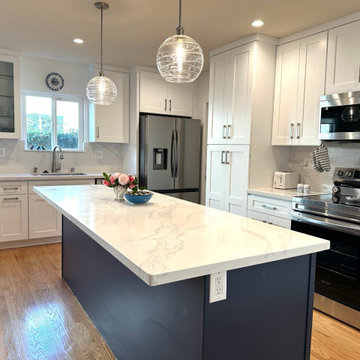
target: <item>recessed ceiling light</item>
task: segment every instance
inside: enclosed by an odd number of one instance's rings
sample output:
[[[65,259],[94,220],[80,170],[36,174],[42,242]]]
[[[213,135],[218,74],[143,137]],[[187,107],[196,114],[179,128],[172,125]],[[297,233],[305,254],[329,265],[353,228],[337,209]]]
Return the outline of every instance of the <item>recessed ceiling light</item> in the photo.
[[[255,20],[250,24],[254,27],[260,27],[264,25],[264,22],[262,20],[258,19],[259,20]]]
[[[83,44],[84,42],[85,41],[79,38],[75,38],[74,40],[73,38],[73,42],[77,44]]]

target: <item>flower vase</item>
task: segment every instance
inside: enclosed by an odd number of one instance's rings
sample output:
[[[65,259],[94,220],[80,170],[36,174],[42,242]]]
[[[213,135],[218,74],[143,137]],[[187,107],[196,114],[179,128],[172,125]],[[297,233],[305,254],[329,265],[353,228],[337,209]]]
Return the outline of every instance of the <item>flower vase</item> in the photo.
[[[113,189],[114,192],[116,197],[115,196],[115,200],[120,201],[124,200],[124,195],[126,191],[126,189],[121,186],[117,186],[113,187]]]

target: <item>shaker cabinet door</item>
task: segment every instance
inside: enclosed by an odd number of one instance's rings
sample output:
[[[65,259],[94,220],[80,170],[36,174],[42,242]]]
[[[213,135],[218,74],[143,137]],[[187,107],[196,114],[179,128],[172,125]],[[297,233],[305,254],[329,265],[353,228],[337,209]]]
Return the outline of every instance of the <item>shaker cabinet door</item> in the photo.
[[[4,195],[0,197],[0,241],[24,240],[28,238],[28,208],[27,195]]]
[[[247,195],[249,171],[249,145],[228,145],[226,148],[227,151],[226,156],[227,167],[226,188],[226,210],[237,215],[246,216],[247,210]]]
[[[207,152],[207,165],[206,188],[206,205],[212,208],[220,210],[226,210],[225,204],[225,200],[226,178],[228,170],[228,165],[225,164],[225,150],[224,146],[214,145],[209,145]]]
[[[53,237],[61,235],[61,214],[52,206],[39,196],[35,194],[29,194],[29,238],[33,239],[36,238]]]
[[[211,57],[210,64],[209,104],[208,129],[208,144],[225,144],[227,141],[227,128],[229,111],[230,97],[230,86],[231,82],[230,77],[230,52],[228,51]]]
[[[181,84],[172,83],[168,83],[168,111],[169,115],[180,116],[192,117],[193,109],[193,93],[194,85],[193,83]]]
[[[300,40],[279,46],[277,52],[276,78],[275,89],[275,97],[273,122],[272,145],[290,145],[295,137],[295,125],[297,122],[297,106],[299,82],[300,41]]]
[[[326,83],[326,94],[340,93],[359,90],[360,88],[360,20],[352,23],[332,29],[329,32],[328,57]]]
[[[254,51],[254,44],[250,44],[235,49],[231,51],[230,80],[231,88],[230,113],[228,119],[228,129],[227,133],[228,137],[227,144],[250,144],[251,122],[252,115],[251,111],[253,87]]]
[[[301,45],[299,73],[299,83],[297,119],[295,131],[297,141],[296,145],[319,145],[319,127],[320,105],[320,96],[324,95],[325,89],[326,56],[327,42],[327,32],[323,32],[303,39],[301,41]]]
[[[108,106],[98,105],[94,105],[95,127],[95,142],[116,143],[129,143],[129,74],[113,71],[106,71],[106,75],[113,81],[117,89],[117,97],[114,103]]]

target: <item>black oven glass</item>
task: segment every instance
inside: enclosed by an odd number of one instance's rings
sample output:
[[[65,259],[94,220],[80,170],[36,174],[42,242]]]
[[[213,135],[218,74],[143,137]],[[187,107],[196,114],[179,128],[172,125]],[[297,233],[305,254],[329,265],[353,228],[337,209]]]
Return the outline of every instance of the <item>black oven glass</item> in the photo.
[[[344,233],[312,224],[304,223],[292,220],[291,229],[297,231],[329,240],[330,242],[330,250],[321,252],[317,254],[316,276],[315,285],[315,291],[320,294],[355,309],[360,310],[360,245],[359,236]]]
[[[324,107],[321,109],[321,113],[320,132],[323,134],[335,133],[350,132],[360,132],[360,107],[357,105],[345,105],[343,106]]]

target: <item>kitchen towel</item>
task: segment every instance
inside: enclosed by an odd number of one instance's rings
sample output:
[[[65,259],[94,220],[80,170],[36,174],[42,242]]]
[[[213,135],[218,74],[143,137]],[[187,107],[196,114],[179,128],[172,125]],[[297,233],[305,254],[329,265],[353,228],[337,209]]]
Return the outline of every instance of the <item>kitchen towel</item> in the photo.
[[[322,143],[318,148],[314,150],[311,154],[314,168],[316,170],[319,172],[324,172],[324,171],[328,172],[331,170],[331,166],[329,157],[328,150]]]

